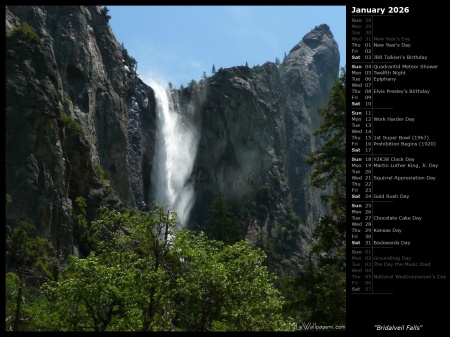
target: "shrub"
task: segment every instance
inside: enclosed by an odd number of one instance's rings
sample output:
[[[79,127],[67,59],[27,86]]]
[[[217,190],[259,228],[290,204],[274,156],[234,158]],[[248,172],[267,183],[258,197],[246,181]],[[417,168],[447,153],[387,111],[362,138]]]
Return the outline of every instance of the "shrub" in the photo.
[[[61,111],[61,114],[66,127],[69,132],[80,135],[84,135],[84,132],[81,125],[75,121],[72,117],[68,115],[63,111]]]
[[[65,99],[65,104],[67,108],[72,108],[73,106],[73,102],[68,98]]]
[[[103,187],[106,187],[106,181],[111,181],[111,178],[109,172],[104,170],[103,169],[100,164],[94,164],[93,167],[97,175],[100,179]],[[114,190],[113,190],[112,186],[109,186],[109,192],[112,194],[114,194]]]
[[[12,30],[11,36],[13,36],[19,39],[28,41],[33,42],[38,44],[42,44],[42,40],[41,39],[37,34],[34,29],[25,22],[22,25],[14,27],[13,32]],[[8,38],[8,33],[7,36]]]

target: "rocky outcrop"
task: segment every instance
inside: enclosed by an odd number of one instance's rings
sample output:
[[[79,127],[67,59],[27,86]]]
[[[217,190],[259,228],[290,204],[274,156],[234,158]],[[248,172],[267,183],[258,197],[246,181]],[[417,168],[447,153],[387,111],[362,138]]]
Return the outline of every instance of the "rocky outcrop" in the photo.
[[[271,177],[285,181],[295,209],[309,226],[318,219],[322,206],[316,192],[310,188],[308,177],[310,169],[305,163],[310,152],[316,150],[319,141],[313,134],[320,122],[317,108],[325,107],[339,70],[339,54],[337,45],[327,25],[320,25],[306,35],[298,45],[294,47],[279,66],[269,62],[261,66],[251,68],[242,66],[219,70],[216,74],[197,87],[192,86],[178,93],[176,98],[181,106],[182,111],[193,109],[201,120],[201,135],[193,178],[196,182],[197,199],[208,191],[219,191],[228,199],[237,198],[254,199],[258,187],[269,184]]]
[[[318,108],[325,107],[339,71],[339,54],[337,45],[327,25],[320,25],[309,33],[293,48],[280,65],[269,62],[252,68],[243,66],[221,69],[211,77],[203,80],[197,85],[192,84],[187,88],[174,93],[174,100],[178,102],[181,116],[195,110],[201,135],[196,160],[191,179],[195,182],[196,200],[192,216],[194,222],[204,222],[207,215],[205,211],[213,195],[220,193],[229,201],[238,200],[244,203],[258,202],[260,191],[268,191],[271,199],[263,222],[255,220],[247,230],[247,238],[255,242],[258,231],[262,230],[270,238],[282,237],[282,229],[272,230],[275,225],[286,223],[292,208],[302,218],[303,224],[290,229],[290,236],[295,232],[297,242],[292,250],[294,262],[299,262],[307,251],[311,227],[326,210],[321,201],[320,192],[310,186],[309,179],[310,168],[306,163],[309,154],[316,149],[320,141],[313,134],[320,122]],[[256,210],[264,211],[264,207]]]
[[[153,159],[154,155],[156,115],[155,111],[156,107],[155,97],[152,88],[148,86],[138,78],[133,78],[133,74],[129,74],[130,78],[129,86],[133,91],[127,100],[128,110],[128,126],[130,173],[131,187],[133,192],[131,203],[133,208],[141,208],[141,203],[143,200],[146,205],[150,205],[151,201],[151,181],[150,177],[153,167]]]
[[[31,221],[39,228],[42,235],[53,238],[53,242],[63,250],[65,255],[73,252],[73,231],[72,206],[77,197],[86,198],[88,219],[93,220],[100,205],[108,205],[118,208],[135,206],[137,198],[143,198],[142,193],[133,193],[132,188],[143,190],[143,183],[134,181],[132,174],[136,167],[130,165],[130,153],[135,154],[129,140],[129,111],[132,115],[138,110],[128,109],[127,99],[132,107],[137,105],[131,101],[129,86],[137,83],[126,70],[121,50],[99,6],[7,6],[6,11],[6,98],[6,192],[12,199],[6,214],[7,225],[12,228],[22,221]],[[151,89],[139,82],[138,111],[148,115],[149,104],[139,99],[143,95],[151,98]],[[150,129],[151,120],[143,118],[142,127]]]
[[[337,44],[334,39],[328,25],[322,24],[311,31],[290,51],[280,66],[280,79],[285,105],[285,112],[287,141],[287,164],[286,171],[295,209],[309,226],[315,223],[323,213],[324,206],[321,202],[319,192],[310,186],[308,176],[311,169],[304,163],[310,151],[315,151],[321,140],[311,134],[319,127],[320,119],[317,109],[326,107],[331,90],[338,75],[340,58]]]
[[[226,199],[241,197],[254,199],[257,188],[267,183],[267,173],[271,170],[274,163],[284,163],[285,157],[283,150],[286,146],[283,108],[281,104],[278,72],[273,64],[268,63],[254,71],[246,67],[237,67],[221,70],[211,78],[206,89],[206,96],[200,107],[193,110],[201,111],[201,135],[194,173],[197,195],[201,195],[203,191],[213,190],[222,192]]]

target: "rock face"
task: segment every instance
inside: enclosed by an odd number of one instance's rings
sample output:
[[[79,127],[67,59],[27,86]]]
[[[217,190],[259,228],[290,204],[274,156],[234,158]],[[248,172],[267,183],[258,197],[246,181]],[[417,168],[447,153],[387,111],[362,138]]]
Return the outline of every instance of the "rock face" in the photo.
[[[339,71],[339,50],[328,25],[320,25],[310,32],[290,52],[279,66],[269,62],[261,66],[251,68],[242,66],[219,70],[216,74],[196,88],[189,88],[178,93],[177,98],[184,114],[190,109],[199,112],[201,120],[201,137],[193,177],[195,181],[198,201],[209,191],[219,191],[228,199],[238,198],[254,199],[258,187],[269,184],[272,179],[285,181],[296,212],[301,215],[307,225],[312,225],[316,221],[323,207],[317,194],[310,186],[308,181],[309,167],[304,163],[310,152],[316,150],[319,141],[313,134],[320,122],[317,109],[326,105],[332,87]]]
[[[130,173],[131,188],[133,193],[131,197],[131,204],[133,208],[140,208],[143,200],[147,206],[151,203],[150,196],[151,186],[150,175],[152,171],[153,165],[155,138],[156,112],[155,113],[156,105],[155,98],[153,90],[139,79],[132,77],[129,82],[130,87],[133,88],[133,94],[127,98],[128,114],[128,136],[129,142],[128,146],[129,151]]]
[[[289,53],[280,66],[280,77],[283,95],[285,99],[287,143],[287,174],[295,209],[308,225],[312,225],[319,217],[323,211],[319,196],[315,190],[310,187],[308,176],[310,170],[304,162],[310,151],[316,151],[319,140],[311,134],[318,128],[320,122],[317,109],[326,107],[330,92],[338,75],[340,58],[338,47],[329,28],[326,24],[322,24],[307,34]]]
[[[100,205],[109,205],[117,208],[134,206],[143,199],[144,191],[149,182],[135,176],[143,177],[141,167],[151,170],[152,150],[136,141],[132,146],[129,137],[133,137],[144,128],[145,132],[138,139],[151,142],[152,108],[152,90],[127,72],[120,47],[99,7],[89,6],[7,6],[6,11],[7,51],[6,68],[6,192],[13,199],[6,212],[7,225],[12,228],[22,221],[32,221],[40,230],[43,236],[64,238],[61,243],[55,241],[64,251],[65,255],[73,252],[73,224],[71,210],[76,197],[86,198],[88,219],[93,220]],[[35,33],[28,35],[18,34],[28,25]],[[131,85],[139,93],[133,96],[129,94]]]
[[[310,152],[316,150],[320,140],[313,135],[320,122],[317,109],[326,106],[331,90],[339,73],[339,51],[329,27],[325,24],[317,27],[309,33],[290,52],[279,66],[270,62],[251,68],[242,66],[219,70],[216,74],[173,95],[182,115],[188,115],[190,110],[196,112],[201,136],[195,164],[191,179],[196,183],[196,202],[191,217],[197,222],[205,222],[205,209],[214,195],[220,192],[228,201],[239,200],[245,203],[258,200],[260,193],[266,189],[270,195],[271,202],[263,206],[268,206],[268,213],[262,224],[255,220],[247,229],[247,238],[254,241],[258,231],[263,231],[268,238],[276,241],[282,234],[279,227],[278,232],[271,227],[278,223],[286,223],[291,207],[303,219],[303,224],[290,229],[297,237],[294,252],[294,262],[302,261],[310,236],[309,229],[327,209],[321,201],[319,192],[312,188],[309,183],[310,168],[305,164]]]
[[[106,205],[119,209],[139,207],[142,201],[149,205],[156,129],[156,104],[153,90],[139,79],[134,71],[127,67],[125,54],[108,25],[108,16],[97,6],[7,6],[5,16],[6,34],[6,144],[5,149],[6,193],[13,200],[6,207],[6,223],[10,231],[22,221],[33,222],[43,236],[49,237],[64,257],[77,251],[72,210],[78,196],[86,199],[88,221],[94,220],[99,206]],[[242,66],[219,70],[214,76],[182,90],[172,90],[173,99],[181,114],[193,115],[200,132],[199,146],[191,180],[195,183],[196,201],[192,214],[201,219],[212,195],[222,193],[227,200],[257,201],[262,191],[270,189],[272,197],[267,216],[263,221],[248,227],[247,238],[253,240],[261,230],[270,237],[282,236],[281,231],[273,228],[278,221],[287,218],[292,210],[301,216],[305,225],[292,230],[289,235],[296,236],[297,261],[301,259],[308,237],[308,229],[323,210],[319,197],[308,183],[309,169],[305,163],[307,155],[318,146],[318,140],[311,134],[320,123],[317,108],[325,106],[339,69],[339,51],[328,26],[321,25],[307,34],[299,44],[293,48],[280,65],[269,62],[252,68]]]

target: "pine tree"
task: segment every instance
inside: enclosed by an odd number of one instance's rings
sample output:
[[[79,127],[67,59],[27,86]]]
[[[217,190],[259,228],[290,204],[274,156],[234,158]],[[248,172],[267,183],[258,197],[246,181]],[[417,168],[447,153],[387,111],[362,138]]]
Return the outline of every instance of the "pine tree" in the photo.
[[[242,220],[233,214],[230,207],[220,192],[219,194],[212,202],[209,208],[208,225],[207,229],[205,231],[209,238],[221,241],[227,244],[231,244],[244,239],[244,234]]]
[[[53,270],[58,267],[58,262],[56,258],[50,255],[55,251],[53,246],[48,240],[38,236],[38,232],[35,226],[30,222],[26,221],[22,221],[12,232],[6,239],[6,266],[8,287],[12,291],[7,295],[6,302],[6,310],[11,320],[11,329],[14,331],[32,331],[36,324],[37,317],[31,317],[33,314],[33,308],[40,294],[38,288],[43,281],[54,281],[58,279],[59,275],[54,275]]]
[[[191,90],[195,89],[197,85],[197,82],[193,79],[189,82],[188,86]]]
[[[216,72],[215,66],[213,63],[212,70],[212,71],[213,76]]]
[[[107,23],[108,21],[109,23],[109,21],[111,18],[110,14],[109,16],[108,14],[109,10],[105,5],[102,9],[101,7],[101,13],[105,18]]]
[[[324,188],[335,179],[342,179],[345,174],[345,168],[343,171],[343,166],[345,166],[346,145],[345,141],[346,129],[346,75],[345,68],[342,68],[340,76],[333,88],[327,107],[318,111],[322,118],[322,122],[314,134],[319,136],[325,141],[323,146],[315,152],[310,155],[308,162],[313,168],[313,172],[311,176],[313,186],[320,188]]]
[[[201,84],[205,84],[208,78],[208,76],[207,76],[205,71],[203,71],[202,78],[200,82]]]
[[[275,60],[275,64],[278,68],[280,64],[280,60],[277,56]]]

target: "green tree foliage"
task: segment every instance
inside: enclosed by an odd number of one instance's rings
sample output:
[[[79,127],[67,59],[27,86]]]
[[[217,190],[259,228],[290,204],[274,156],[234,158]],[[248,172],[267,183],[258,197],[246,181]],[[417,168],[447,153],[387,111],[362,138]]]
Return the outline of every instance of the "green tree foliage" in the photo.
[[[178,319],[187,330],[204,331],[272,331],[288,329],[288,321],[284,321],[281,315],[281,307],[283,303],[283,299],[271,283],[271,277],[263,264],[266,255],[260,250],[252,248],[249,242],[241,241],[233,245],[225,245],[218,241],[211,241],[203,234],[192,236],[189,231],[181,232],[174,244],[175,248],[180,251],[184,270],[190,271],[177,280],[177,293],[180,306],[176,311]]]
[[[34,287],[29,285],[14,272],[7,272],[5,276],[5,325],[6,331],[45,331],[54,330],[54,324],[57,318],[53,313],[51,304],[45,296]]]
[[[7,211],[8,207],[12,202],[12,198],[10,194],[6,194],[5,197],[5,205]]]
[[[255,246],[263,250],[266,255],[266,258],[264,262],[264,266],[266,266],[270,272],[275,272],[278,268],[280,261],[280,255],[275,252],[274,239],[269,237],[263,230],[260,230],[257,235],[256,239]]]
[[[19,26],[14,27],[11,33],[7,33],[7,37],[13,37],[18,39],[19,40],[29,41],[38,44],[42,44],[42,40],[31,26],[29,26],[27,22],[23,22],[23,24]]]
[[[289,320],[280,316],[284,298],[272,284],[272,277],[263,265],[265,255],[261,250],[252,248],[248,242],[240,241],[233,245],[227,245],[220,241],[211,240],[204,234],[195,235],[187,230],[175,231],[176,213],[155,204],[150,212],[119,212],[102,207],[99,219],[91,223],[92,252],[87,258],[81,259],[71,256],[64,271],[64,279],[47,282],[43,289],[54,306],[50,314],[57,323],[52,326],[55,330],[64,331],[236,331],[258,330],[272,331],[289,329]],[[10,285],[15,282],[11,276]]]
[[[39,316],[39,312],[36,308],[40,306],[43,296],[38,290],[39,285],[46,281],[54,280],[58,278],[57,269],[57,261],[53,256],[54,251],[53,247],[49,241],[39,236],[34,225],[24,220],[18,225],[6,239],[6,268],[7,272],[6,303],[6,314],[9,321],[9,329],[13,331],[38,330],[42,320]]]
[[[56,262],[52,259],[51,254],[54,250],[52,244],[47,240],[37,235],[37,231],[34,225],[26,221],[22,221],[13,231],[11,235],[6,238],[6,251],[7,265],[10,270],[15,272],[19,277],[28,279],[29,281],[38,284],[40,279],[47,278],[52,278],[55,276],[50,271],[50,266]]]
[[[70,136],[77,135],[84,136],[84,132],[82,126],[77,122],[69,115],[68,115],[63,111],[65,110],[61,110],[61,116],[64,122],[65,127]]]
[[[242,218],[238,216],[235,212],[233,212],[221,193],[219,193],[215,199],[214,198],[209,208],[209,214],[205,231],[208,237],[212,239],[222,241],[227,244],[233,244],[236,242],[244,239],[244,224]]]
[[[109,172],[103,169],[101,165],[102,164],[93,164],[94,171],[95,171],[97,176],[100,180],[102,184],[103,187],[106,187],[111,182],[111,178]],[[114,191],[110,190],[111,193],[114,193],[112,192]]]
[[[5,312],[6,330],[9,331],[13,331],[13,325],[16,321],[17,299],[21,282],[19,278],[16,273],[12,272],[7,272],[5,276],[6,280],[5,285],[5,300],[6,308]],[[20,298],[19,296],[19,306],[20,304]],[[20,308],[19,310],[19,316],[20,314]]]
[[[214,64],[213,63],[212,70],[212,71],[213,76],[216,72],[216,69]]]
[[[88,223],[86,219],[86,209],[87,205],[86,203],[86,199],[82,197],[76,197],[74,206],[72,210],[74,217],[74,240],[83,256],[87,256],[90,250],[89,241],[89,227]]]
[[[175,217],[173,213],[155,205],[153,212],[119,212],[105,208],[101,208],[100,218],[91,224],[90,236],[93,249],[90,255],[85,259],[70,257],[65,272],[66,278],[59,282],[48,283],[47,292],[53,297],[61,322],[61,329],[67,331],[143,331],[168,329],[162,316],[168,314],[164,308],[168,306],[164,293],[168,288],[168,275],[163,268],[164,264],[169,263],[168,251],[169,233],[175,225]]]
[[[295,321],[316,322],[316,324],[331,325],[345,325],[346,321],[346,309],[345,311],[346,299],[345,293],[346,283],[345,274],[336,265],[330,264],[319,264],[313,260],[314,254],[310,253],[309,261],[297,275],[281,275],[278,286],[282,291],[283,295],[287,300],[284,305],[283,310],[286,315],[293,318]]]
[[[346,75],[345,68],[342,68],[340,76],[333,88],[327,107],[319,110],[319,114],[322,118],[321,124],[314,134],[319,136],[324,140],[324,144],[316,151],[310,154],[308,162],[313,167],[313,171],[311,175],[312,185],[319,188],[324,188],[330,184],[333,180],[342,179],[345,174],[344,166],[345,168],[346,141],[345,137],[346,133]]]

